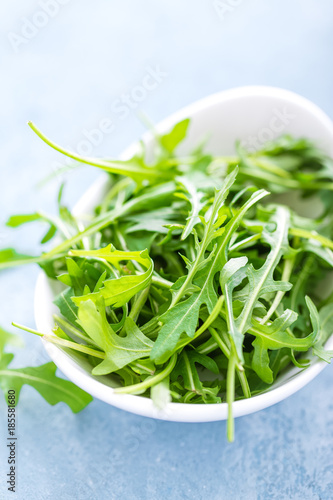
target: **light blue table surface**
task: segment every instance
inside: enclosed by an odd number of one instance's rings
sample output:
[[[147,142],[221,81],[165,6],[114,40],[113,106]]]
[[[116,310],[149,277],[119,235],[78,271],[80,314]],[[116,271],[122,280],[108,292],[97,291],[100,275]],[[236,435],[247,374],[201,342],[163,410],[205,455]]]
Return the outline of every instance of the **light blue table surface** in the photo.
[[[143,111],[156,122],[185,105],[214,92],[240,85],[261,84],[285,87],[310,98],[333,117],[333,82],[332,59],[333,35],[333,6],[331,0],[227,0],[219,4],[219,16],[212,0],[135,0],[94,0],[43,1],[48,14],[41,14],[43,0],[2,0],[0,8],[1,60],[0,99],[1,119],[0,123],[1,163],[0,173],[1,247],[15,246],[24,251],[36,253],[43,229],[34,226],[16,231],[2,228],[8,214],[33,211],[37,208],[54,211],[59,178],[42,189],[36,190],[37,182],[56,169],[62,158],[42,143],[26,126],[29,118],[59,143],[74,149],[87,147],[85,133],[99,126],[103,119],[113,120],[113,132],[103,135],[100,144],[90,147],[93,155],[112,157],[143,133],[144,128],[137,116],[137,111]],[[17,410],[19,439],[17,494],[7,493],[5,482],[5,402],[0,396],[0,499],[14,498],[22,500],[187,499],[245,500],[260,499],[327,500],[333,498],[333,366],[329,366],[307,387],[278,405],[236,421],[236,443],[226,443],[226,423],[184,424],[160,422],[125,413],[96,400],[80,414],[74,415],[63,403],[51,408],[32,388],[24,387]],[[34,327],[33,294],[38,268],[33,266],[0,274],[0,325],[9,329],[12,320]],[[65,197],[70,207],[100,173],[91,167],[69,174]],[[17,352],[16,367],[48,361],[37,339],[26,334],[26,349]],[[160,73],[157,84],[143,95],[132,89],[144,83],[147,73],[158,68]],[[131,91],[137,97],[132,107],[119,112],[119,98]]]

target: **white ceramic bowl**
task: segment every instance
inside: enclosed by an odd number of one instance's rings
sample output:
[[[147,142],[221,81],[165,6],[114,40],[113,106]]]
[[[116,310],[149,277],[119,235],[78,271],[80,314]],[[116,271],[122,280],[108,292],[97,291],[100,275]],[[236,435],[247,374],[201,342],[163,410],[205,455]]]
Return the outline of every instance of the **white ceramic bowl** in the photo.
[[[163,121],[156,127],[159,132],[167,131],[178,121],[188,117],[192,119],[188,138],[181,147],[181,152],[186,153],[204,137],[210,134],[207,151],[218,154],[233,154],[236,139],[241,139],[249,148],[254,141],[256,147],[268,139],[287,133],[297,137],[304,136],[314,140],[329,154],[333,157],[333,123],[317,106],[300,96],[285,90],[267,87],[242,87],[215,94],[186,107]],[[77,385],[93,396],[116,407],[141,415],[170,421],[189,422],[206,422],[227,419],[227,404],[190,404],[170,403],[164,411],[157,410],[150,399],[132,395],[116,395],[107,377],[96,378],[89,373],[89,366],[80,365],[75,357],[70,356],[54,345],[43,341],[45,348],[52,359],[62,372]],[[316,361],[309,368],[302,370],[293,367],[275,382],[267,392],[249,399],[234,402],[233,407],[234,416],[241,416],[263,409],[283,400],[303,387],[315,377],[327,365],[323,362]],[[53,299],[59,285],[50,280],[42,273],[38,279],[35,296],[35,315],[37,327],[41,332],[50,333],[53,325],[52,314],[57,311],[53,303]],[[89,212],[105,190],[107,179],[103,174],[96,184],[85,194],[76,207],[76,213]],[[125,159],[132,155],[137,146],[133,144],[120,158]],[[150,134],[146,134],[143,139],[150,149],[154,141]],[[327,342],[327,348],[333,348],[333,337]]]

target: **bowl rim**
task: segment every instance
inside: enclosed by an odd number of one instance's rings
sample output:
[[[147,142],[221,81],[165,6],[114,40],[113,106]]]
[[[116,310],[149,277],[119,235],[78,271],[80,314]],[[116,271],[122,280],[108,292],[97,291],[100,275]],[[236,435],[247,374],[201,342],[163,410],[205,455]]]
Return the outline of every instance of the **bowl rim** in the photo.
[[[137,395],[123,394],[116,394],[113,388],[104,384],[95,377],[89,374],[61,349],[42,339],[44,347],[59,369],[75,384],[96,398],[123,410],[143,416],[169,421],[182,422],[205,422],[226,420],[228,412],[227,403],[199,404],[178,403],[170,402],[164,410],[160,410],[155,407],[151,399]],[[276,87],[264,86],[244,86],[219,92],[194,102],[173,113],[156,125],[156,129],[160,132],[166,131],[179,121],[195,114],[202,110],[223,102],[250,96],[279,98],[302,107],[314,115],[321,124],[326,127],[333,140],[333,121],[314,103],[294,92]],[[247,399],[233,401],[233,412],[234,418],[256,412],[282,401],[302,388],[317,376],[328,364],[323,361],[317,360],[310,367],[298,370],[287,382]],[[38,328],[42,322],[40,310],[41,300],[45,300],[45,290],[48,285],[48,279],[42,270],[38,277],[35,290],[34,304],[35,320]],[[105,185],[107,178],[103,173],[82,196],[73,209],[75,213],[81,212],[87,205],[87,199],[91,199],[95,193]],[[127,159],[137,151],[139,142],[135,141],[118,157],[123,160]],[[146,132],[141,139],[145,142],[149,142],[152,138],[151,132]],[[326,342],[326,347],[333,347],[333,336]]]

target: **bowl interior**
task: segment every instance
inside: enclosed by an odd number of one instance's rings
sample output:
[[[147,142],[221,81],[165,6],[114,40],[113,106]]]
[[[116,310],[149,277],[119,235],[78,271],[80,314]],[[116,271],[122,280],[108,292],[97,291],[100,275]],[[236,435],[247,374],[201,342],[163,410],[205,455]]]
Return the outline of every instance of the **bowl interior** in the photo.
[[[246,149],[256,149],[266,142],[283,134],[289,134],[299,137],[303,136],[312,139],[329,154],[333,156],[333,125],[329,118],[316,106],[302,97],[284,90],[265,87],[245,87],[213,95],[179,111],[162,122],[156,127],[159,132],[167,131],[178,121],[185,118],[192,118],[189,134],[179,150],[180,154],[186,154],[208,135],[207,151],[217,154],[234,154],[236,140],[240,140]],[[199,422],[227,419],[227,404],[196,405],[171,403],[162,411],[156,409],[150,399],[138,396],[114,394],[112,377],[92,377],[90,364],[80,356],[43,341],[45,348],[54,362],[67,377],[90,394],[108,403],[131,412],[146,416],[172,421]],[[234,415],[239,416],[254,412],[278,402],[295,392],[305,385],[325,367],[325,362],[314,361],[312,366],[305,370],[301,370],[295,367],[288,369],[271,387],[267,392],[247,400],[242,400],[234,402]],[[53,303],[54,296],[61,291],[61,284],[48,279],[42,272],[38,279],[35,296],[35,317],[38,330],[46,333],[51,331],[53,326],[52,316],[58,310]],[[102,175],[98,181],[88,190],[75,207],[76,214],[88,213],[105,192],[107,185],[107,177]],[[154,143],[151,134],[145,134],[143,139],[147,147],[148,155],[153,153]],[[131,157],[138,147],[135,143],[121,155],[122,160]],[[328,348],[333,348],[333,338],[326,343]],[[327,280],[327,288],[331,285],[332,280]]]

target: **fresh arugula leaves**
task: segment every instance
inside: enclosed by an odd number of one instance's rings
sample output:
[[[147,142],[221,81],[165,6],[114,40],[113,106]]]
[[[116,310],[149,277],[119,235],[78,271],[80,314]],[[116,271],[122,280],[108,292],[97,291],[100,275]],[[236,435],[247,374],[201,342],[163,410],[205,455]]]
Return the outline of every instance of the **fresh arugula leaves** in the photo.
[[[246,152],[237,143],[235,156],[212,156],[206,153],[203,144],[183,158],[175,152],[188,133],[190,121],[186,118],[162,136],[156,134],[155,158],[147,165],[145,151],[126,161],[81,158],[48,140],[33,124],[29,124],[41,139],[56,150],[78,161],[107,171],[111,176],[108,191],[90,216],[77,220],[62,203],[63,185],[59,192],[57,217],[40,212],[10,217],[8,226],[14,228],[26,223],[39,222],[50,225],[42,244],[59,235],[56,245],[40,256],[30,257],[10,249],[0,251],[0,269],[34,262],[39,264],[49,278],[61,281],[64,290],[54,299],[61,313],[55,317],[56,325],[53,334],[44,336],[45,340],[80,353],[94,376],[106,376],[116,383],[118,394],[137,394],[152,398],[157,408],[162,409],[169,402],[200,404],[218,404],[225,401],[229,404],[228,439],[233,440],[232,406],[235,399],[247,398],[267,390],[279,377],[282,371],[293,366],[302,369],[319,359],[330,362],[333,354],[325,349],[325,343],[333,332],[333,293],[323,293],[325,278],[332,276],[333,258],[333,161],[305,138],[282,137],[253,153]],[[19,392],[23,382],[30,379],[51,404],[61,400],[70,403],[63,391],[69,382],[56,382],[52,365],[18,372],[7,368],[11,355],[3,353],[3,349],[13,338],[0,330],[2,388],[14,383]],[[299,198],[322,200],[320,216],[299,213]],[[74,412],[89,401],[79,391]],[[39,336],[44,333],[21,327]]]

